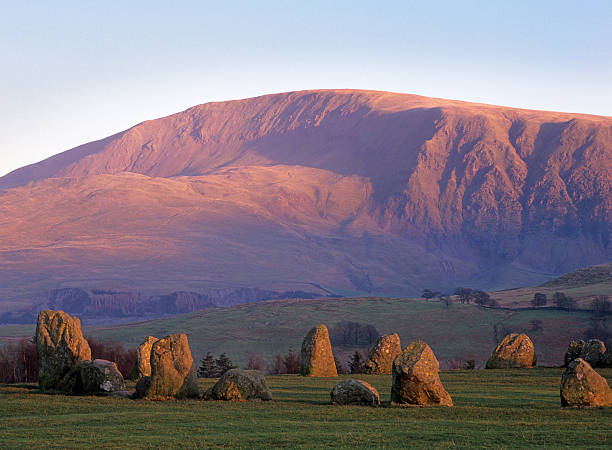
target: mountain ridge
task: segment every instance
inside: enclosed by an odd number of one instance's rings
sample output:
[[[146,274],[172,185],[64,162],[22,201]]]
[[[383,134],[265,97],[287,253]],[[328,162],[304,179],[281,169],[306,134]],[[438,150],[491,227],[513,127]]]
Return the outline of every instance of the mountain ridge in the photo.
[[[483,288],[501,288],[541,282],[577,267],[612,261],[611,237],[612,211],[612,117],[528,110],[375,91],[329,90],[294,92],[199,105],[173,115],[141,123],[125,131],[63,153],[0,178],[0,250],[0,301],[54,288],[112,288],[113,281],[158,295],[171,290],[201,292],[220,287],[248,287],[279,291],[301,290],[306,285],[317,285],[341,295],[369,294],[414,295],[427,286],[447,289],[469,282]]]

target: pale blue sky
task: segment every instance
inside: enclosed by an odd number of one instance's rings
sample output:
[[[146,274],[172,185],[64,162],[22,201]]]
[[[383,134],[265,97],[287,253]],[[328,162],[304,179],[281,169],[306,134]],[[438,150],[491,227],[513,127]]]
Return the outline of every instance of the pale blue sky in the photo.
[[[0,1],[0,51],[2,66],[0,73],[0,175],[74,146],[118,132],[142,121],[174,113],[200,103],[294,90],[324,88],[351,88],[374,89],[529,108],[612,115],[612,1],[370,1],[182,1]]]

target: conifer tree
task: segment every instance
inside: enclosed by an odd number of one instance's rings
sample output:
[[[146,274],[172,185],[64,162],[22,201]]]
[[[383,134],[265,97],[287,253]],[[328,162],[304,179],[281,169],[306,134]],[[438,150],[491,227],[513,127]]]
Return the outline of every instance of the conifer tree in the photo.
[[[231,369],[236,368],[236,367],[228,357],[224,351],[215,361],[215,364],[217,372],[217,376],[222,376],[226,372]]]
[[[213,378],[217,376],[217,372],[216,365],[215,361],[211,352],[207,352],[206,356],[202,359],[200,365],[198,369],[198,377],[203,378]]]

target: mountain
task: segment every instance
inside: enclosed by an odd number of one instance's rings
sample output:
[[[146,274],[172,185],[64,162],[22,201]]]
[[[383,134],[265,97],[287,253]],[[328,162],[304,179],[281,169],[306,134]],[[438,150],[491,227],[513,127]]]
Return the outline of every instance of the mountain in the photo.
[[[283,93],[243,100],[203,104],[164,118],[148,121],[105,139],[81,146],[0,177],[0,312],[17,310],[56,289],[133,291],[146,298],[180,292],[208,293],[216,289],[258,289],[276,292],[300,291],[310,295],[415,295],[425,287],[447,290],[459,285],[496,289],[540,283],[576,268],[612,261],[612,117],[524,110],[376,91],[323,90]]]

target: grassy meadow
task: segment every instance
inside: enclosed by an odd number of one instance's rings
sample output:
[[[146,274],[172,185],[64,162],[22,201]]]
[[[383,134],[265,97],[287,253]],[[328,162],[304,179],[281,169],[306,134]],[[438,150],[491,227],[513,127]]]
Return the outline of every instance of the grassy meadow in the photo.
[[[565,447],[609,448],[612,444],[612,408],[578,409],[561,409],[559,398],[559,386],[562,369],[538,368],[509,370],[441,371],[441,379],[456,404],[451,408],[392,408],[388,406],[391,376],[357,375],[379,389],[383,405],[379,408],[355,406],[333,406],[329,404],[329,390],[341,378],[306,378],[293,375],[267,376],[274,398],[273,402],[232,403],[191,400],[159,402],[102,397],[76,397],[42,394],[33,387],[0,385],[0,448],[73,447],[94,446],[99,448],[216,447],[276,447],[309,448],[348,447],[396,447],[429,448],[465,447],[521,448],[540,446],[552,448]],[[600,373],[612,383],[612,369],[600,369]],[[202,389],[209,387],[215,380],[199,380]]]

